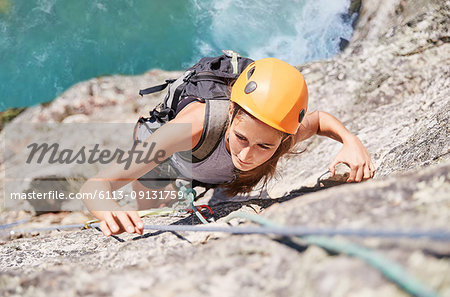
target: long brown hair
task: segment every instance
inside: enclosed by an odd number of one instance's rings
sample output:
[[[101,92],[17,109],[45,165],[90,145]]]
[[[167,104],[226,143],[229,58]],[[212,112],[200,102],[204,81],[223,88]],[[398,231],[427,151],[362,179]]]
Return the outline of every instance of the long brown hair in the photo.
[[[234,196],[240,193],[247,193],[253,190],[262,179],[262,188],[264,188],[269,180],[273,177],[276,171],[276,166],[281,156],[287,153],[289,153],[294,144],[294,140],[293,135],[285,133],[280,131],[283,141],[281,143],[270,159],[264,163],[253,169],[248,171],[242,171],[235,169],[235,179],[229,183],[222,185],[226,190],[226,195]],[[235,117],[247,116],[256,119],[252,115],[248,113],[237,104],[233,104],[233,115],[229,125],[231,126],[231,123]]]

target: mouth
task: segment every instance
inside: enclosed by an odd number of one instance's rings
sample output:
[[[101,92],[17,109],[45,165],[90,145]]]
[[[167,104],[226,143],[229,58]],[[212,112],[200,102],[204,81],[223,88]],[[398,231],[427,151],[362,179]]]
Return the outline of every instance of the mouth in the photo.
[[[251,163],[246,162],[242,161],[239,157],[236,156],[237,159],[239,163],[241,163],[243,165],[250,165]]]

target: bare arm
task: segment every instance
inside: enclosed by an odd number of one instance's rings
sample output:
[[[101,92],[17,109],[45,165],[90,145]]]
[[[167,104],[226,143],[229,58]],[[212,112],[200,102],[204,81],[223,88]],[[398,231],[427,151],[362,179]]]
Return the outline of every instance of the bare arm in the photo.
[[[351,171],[347,182],[351,182],[355,181],[359,182],[373,177],[375,172],[375,168],[371,160],[370,155],[367,150],[358,138],[347,130],[341,122],[331,115],[325,112],[319,111],[315,111],[315,112],[307,114],[295,136],[296,142],[304,140],[316,134],[326,136],[342,143],[343,143],[343,146],[332,162],[329,167],[330,172],[334,177],[335,167],[338,163],[343,163],[350,167]]]
[[[144,162],[140,163],[132,162],[129,168],[125,169],[123,164],[114,163],[107,167],[85,183],[80,190],[81,193],[111,193],[143,175],[157,166],[160,162],[169,157],[176,152],[189,150],[193,147],[192,142],[200,137],[203,127],[204,106],[200,105],[194,105],[186,109],[188,110],[184,113],[180,113],[177,118],[166,124],[153,133],[146,141],[149,144],[154,143],[153,152],[163,152],[165,156],[148,163]],[[114,200],[96,199],[90,200],[85,198],[83,201],[91,213],[100,220],[100,227],[105,235],[118,234],[126,231],[130,233],[136,232],[142,235],[143,229],[143,223],[136,211],[124,211]],[[139,150],[146,151],[143,142],[134,148],[137,152]]]

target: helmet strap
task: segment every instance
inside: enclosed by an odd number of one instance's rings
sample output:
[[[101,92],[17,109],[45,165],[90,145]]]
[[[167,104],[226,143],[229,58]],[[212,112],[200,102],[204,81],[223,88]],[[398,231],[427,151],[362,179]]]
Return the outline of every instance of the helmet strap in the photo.
[[[286,135],[284,135],[281,141],[281,143],[288,139],[292,134],[287,134],[286,132]]]

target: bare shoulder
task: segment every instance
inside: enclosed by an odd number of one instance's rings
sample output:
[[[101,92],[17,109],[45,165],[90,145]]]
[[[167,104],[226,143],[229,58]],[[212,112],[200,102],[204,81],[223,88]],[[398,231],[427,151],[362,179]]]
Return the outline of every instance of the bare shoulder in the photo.
[[[194,147],[199,141],[201,137],[203,131],[205,114],[205,104],[201,102],[193,102],[184,108],[176,117],[176,118],[171,121],[173,123],[186,123],[192,125],[192,147]]]

